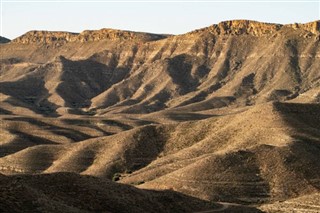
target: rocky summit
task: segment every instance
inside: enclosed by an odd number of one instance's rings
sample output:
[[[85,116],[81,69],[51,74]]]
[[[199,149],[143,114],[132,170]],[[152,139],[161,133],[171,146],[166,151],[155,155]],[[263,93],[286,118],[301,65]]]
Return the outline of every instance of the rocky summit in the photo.
[[[320,192],[320,69],[320,21],[301,24],[296,23],[284,25],[245,20],[233,20],[219,23],[181,35],[167,35],[109,29],[89,30],[78,33],[42,31],[31,31],[11,41],[1,37],[0,88],[0,212],[129,212],[191,212],[320,212],[319,198]]]

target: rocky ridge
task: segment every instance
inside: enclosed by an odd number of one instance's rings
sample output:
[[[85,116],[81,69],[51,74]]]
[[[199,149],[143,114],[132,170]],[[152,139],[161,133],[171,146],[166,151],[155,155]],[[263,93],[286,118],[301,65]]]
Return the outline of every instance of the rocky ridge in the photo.
[[[296,24],[298,23],[287,25],[295,29],[301,29],[312,32],[314,34],[319,33],[320,29],[320,21],[318,20],[319,21],[315,21],[303,24]]]
[[[127,37],[125,32],[112,30],[114,37],[107,31],[86,31],[79,34],[61,33],[59,39],[51,32],[34,32],[25,37],[26,44],[14,42],[1,44],[0,77],[0,174],[0,211],[25,212],[23,204],[13,209],[18,199],[31,204],[39,198],[49,197],[29,207],[33,213],[40,205],[42,212],[49,212],[54,207],[56,212],[67,212],[66,205],[74,212],[104,211],[120,212],[128,206],[137,207],[136,197],[144,206],[136,212],[152,212],[150,207],[166,205],[158,208],[166,212],[172,194],[173,208],[183,207],[182,212],[216,212],[249,212],[242,205],[261,207],[262,211],[273,212],[275,208],[285,212],[314,212],[320,208],[316,200],[320,187],[320,145],[320,46],[319,21],[303,24],[279,25],[242,20],[221,22],[222,23],[181,35],[161,39],[146,33],[133,33],[132,37]],[[221,205],[217,208],[201,206],[203,200]],[[9,185],[17,186],[23,174],[22,181],[27,190],[21,192],[20,187],[5,187]],[[150,190],[164,190],[159,201]],[[117,209],[113,208],[120,198],[124,198]],[[178,201],[180,196],[172,191],[189,196]],[[183,208],[191,202],[196,201],[192,208]],[[231,208],[241,206],[243,211],[237,211]],[[40,195],[32,197],[25,196],[36,192]],[[307,200],[311,205],[300,206]],[[69,185],[77,181],[78,185],[74,187]],[[92,182],[85,175],[93,176]],[[77,173],[64,175],[60,172]],[[115,185],[110,180],[122,183]],[[61,183],[66,183],[65,188],[61,187]],[[127,194],[129,188],[135,190]],[[138,194],[147,195],[138,198]],[[103,189],[102,185],[111,187]],[[100,190],[89,190],[93,187]]]
[[[162,39],[167,37],[164,35],[160,35],[145,33],[126,31],[117,30],[104,28],[99,30],[86,30],[80,33],[63,32],[45,31],[30,31],[23,35],[17,38],[12,41],[14,43],[28,44],[37,43],[44,43],[49,44],[55,42],[65,43],[70,42],[87,42],[105,40],[121,40],[144,41],[150,41]]]
[[[320,22],[319,20],[307,23],[300,24],[298,23],[282,25],[282,24],[267,23],[255,21],[247,20],[232,20],[228,21],[224,21],[217,24],[214,24],[208,27],[196,30],[191,32],[191,34],[199,32],[208,31],[216,35],[234,35],[249,34],[255,36],[261,36],[265,35],[272,34],[284,28],[302,29],[311,33],[316,34],[320,32]]]
[[[86,30],[80,33],[45,31],[30,31],[23,35],[11,41],[14,43],[26,44],[41,43],[49,44],[55,42],[65,43],[70,42],[88,42],[104,40],[112,40],[141,41],[143,42],[160,40],[169,37],[169,35],[156,34],[137,32],[117,30],[104,28],[99,30]],[[286,27],[296,29],[302,29],[311,33],[316,34],[320,32],[320,20],[302,24],[297,23],[284,25],[247,20],[233,20],[231,21],[225,21],[212,25],[208,27],[193,31],[189,34],[200,33],[198,32],[209,31],[215,35],[234,35],[249,34],[255,36],[261,36],[275,33],[281,29]]]

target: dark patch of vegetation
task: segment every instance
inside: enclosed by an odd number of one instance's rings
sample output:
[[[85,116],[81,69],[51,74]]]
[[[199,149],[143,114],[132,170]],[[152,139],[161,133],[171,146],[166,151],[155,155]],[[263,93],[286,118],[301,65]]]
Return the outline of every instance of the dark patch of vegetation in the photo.
[[[115,173],[112,178],[112,181],[116,181],[115,182],[120,180],[121,176],[121,174],[119,173]]]

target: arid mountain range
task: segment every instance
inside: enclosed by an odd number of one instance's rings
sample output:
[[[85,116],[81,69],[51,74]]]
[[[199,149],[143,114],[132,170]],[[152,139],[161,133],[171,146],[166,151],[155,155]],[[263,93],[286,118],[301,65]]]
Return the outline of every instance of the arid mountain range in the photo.
[[[320,212],[320,20],[304,24],[279,25],[245,20],[227,21],[181,35],[156,34],[106,29],[78,33],[39,31],[31,31],[11,41],[1,37],[0,92],[0,211],[11,212],[80,212]]]

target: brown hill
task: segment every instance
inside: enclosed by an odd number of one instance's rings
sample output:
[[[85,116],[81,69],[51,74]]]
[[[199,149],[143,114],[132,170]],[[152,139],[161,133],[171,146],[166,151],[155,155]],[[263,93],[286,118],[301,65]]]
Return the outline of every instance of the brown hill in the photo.
[[[1,181],[0,184],[1,189],[0,194],[0,208],[1,212],[93,212],[170,212],[189,212],[208,209],[213,210],[221,208],[221,204],[216,204],[203,201],[174,192],[170,191],[163,191],[163,192],[148,190],[140,190],[134,187],[115,183],[109,180],[104,180],[88,176],[82,176],[70,173],[56,173],[58,174],[25,176],[0,176]],[[253,208],[241,206],[230,206],[227,212],[238,211],[257,212],[261,212]]]
[[[104,193],[115,190],[114,194],[93,202],[94,211],[101,207],[106,211],[117,212],[125,211],[124,206],[135,202],[142,203],[133,211],[151,212],[160,209],[165,213],[176,205],[177,211],[198,212],[211,208],[208,202],[225,202],[215,210],[234,212],[247,210],[242,205],[256,206],[265,211],[292,209],[289,205],[292,199],[308,199],[319,193],[320,147],[320,76],[319,21],[303,24],[280,25],[243,20],[224,22],[181,35],[161,35],[106,29],[77,33],[37,31],[29,32],[9,43],[1,44],[0,79],[0,148],[0,172],[8,176],[2,177],[8,182],[22,179],[27,193],[38,192],[26,202],[44,197],[42,201],[28,207],[32,209],[43,208],[50,212],[53,207],[73,211],[89,211],[89,207],[78,204],[85,199],[94,200],[90,196],[86,198],[80,196],[79,188],[91,190],[92,185],[102,185],[106,187],[90,193]],[[43,191],[41,187],[59,185],[63,181],[80,183],[70,191],[79,196],[76,201],[61,189],[53,190],[59,196],[50,201],[53,192]],[[14,186],[13,199],[22,199]],[[110,182],[104,179],[111,179],[137,188]],[[115,201],[125,193],[127,202]],[[115,202],[119,205],[116,209],[109,209]],[[149,190],[172,190],[157,193]],[[316,208],[310,204],[305,210]],[[174,200],[178,203],[164,206]],[[66,198],[66,203],[61,202],[61,198]],[[286,201],[279,206],[277,201]],[[76,174],[65,174],[60,172],[71,172]],[[3,194],[10,189],[4,187]],[[157,194],[165,200],[158,199]],[[4,195],[0,199],[7,200]]]
[[[319,56],[318,47],[319,39],[318,22],[301,25],[283,25],[267,24],[250,21],[229,21],[183,35],[174,36],[150,42],[149,34],[127,32],[110,34],[108,30],[88,32],[77,35],[66,33],[40,32],[31,32],[1,47],[4,51],[1,73],[1,92],[9,97],[7,101],[14,105],[33,109],[43,107],[56,114],[72,113],[90,110],[99,114],[112,111],[128,113],[147,113],[164,109],[197,104],[201,109],[217,105],[222,106],[233,104],[248,105],[270,101],[283,101],[293,99],[319,86]],[[68,39],[71,35],[77,38],[83,34],[100,35],[101,39],[84,42]],[[37,93],[25,88],[37,81]],[[115,35],[111,42],[105,42],[103,35]],[[126,33],[134,37],[148,39],[127,39]],[[34,99],[34,103],[28,103],[28,99]],[[69,41],[60,45],[60,40]],[[40,42],[49,38],[50,42]]]
[[[149,125],[116,134],[112,136],[105,136],[64,145],[46,144],[34,146],[1,158],[2,171],[8,174],[17,173],[35,173],[72,172],[110,178],[111,179],[121,173],[121,182],[131,184],[139,184],[142,188],[155,189],[171,189],[204,199],[241,203],[262,203],[282,200],[304,194],[317,192],[319,187],[319,176],[317,172],[320,167],[318,159],[319,149],[318,143],[320,136],[318,123],[320,110],[319,105],[293,104],[278,104],[263,106],[257,106],[236,114],[216,117],[199,121],[188,122],[179,124]]]
[[[273,204],[264,205],[260,208],[265,212],[319,212],[320,210],[319,201],[320,203],[319,195],[320,197],[319,193],[314,193],[316,194],[311,194],[288,200],[289,201],[275,203]]]

